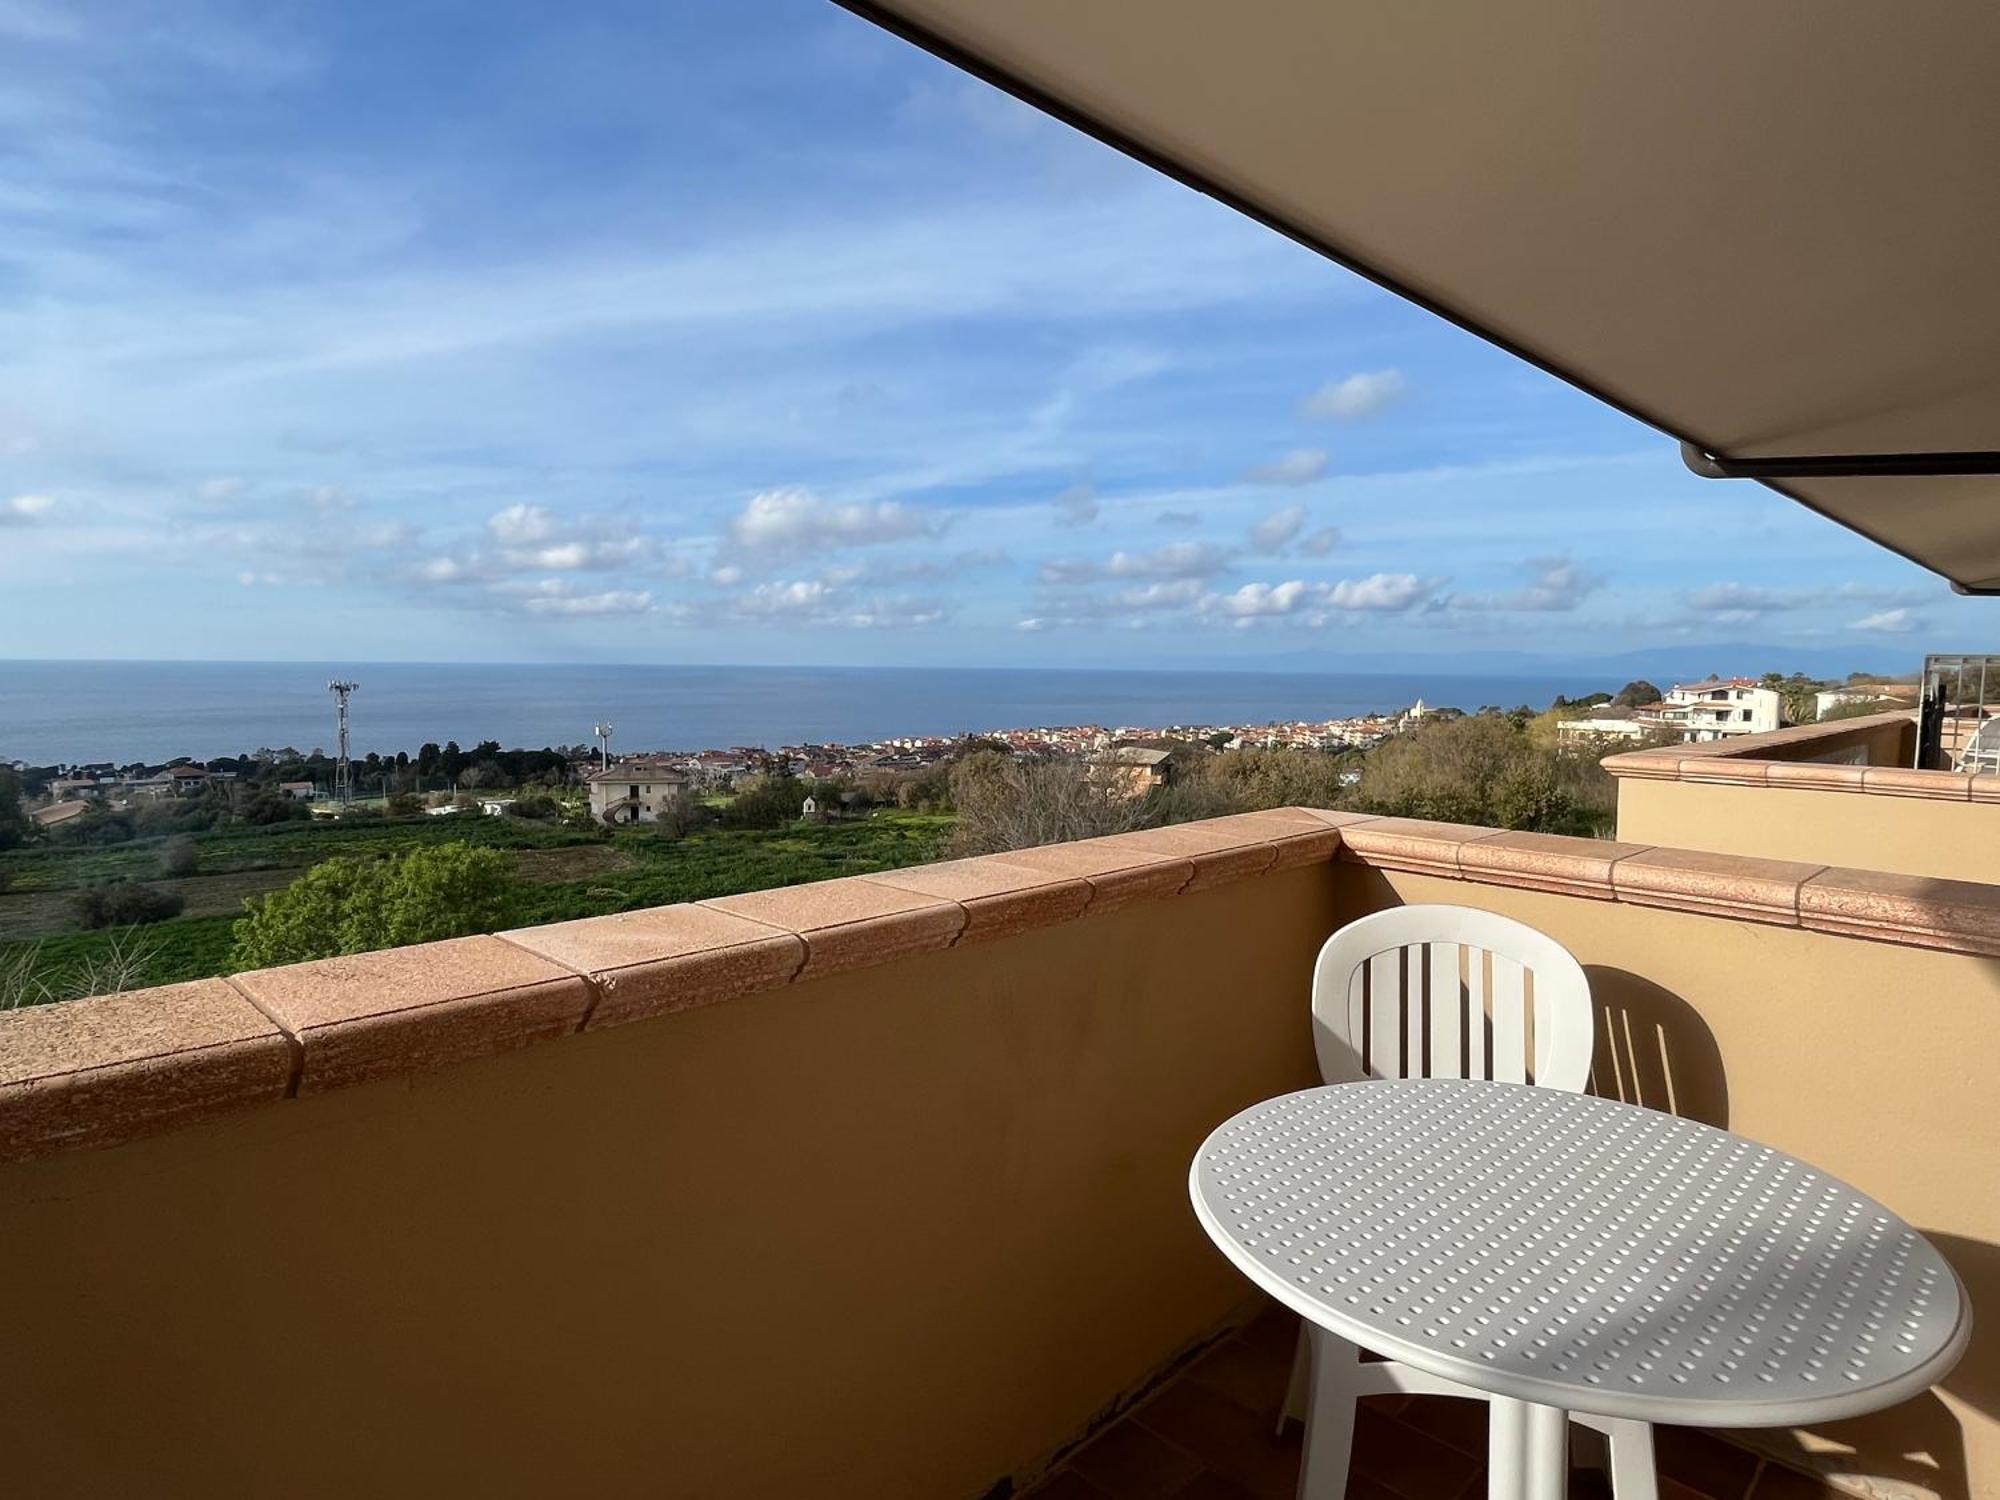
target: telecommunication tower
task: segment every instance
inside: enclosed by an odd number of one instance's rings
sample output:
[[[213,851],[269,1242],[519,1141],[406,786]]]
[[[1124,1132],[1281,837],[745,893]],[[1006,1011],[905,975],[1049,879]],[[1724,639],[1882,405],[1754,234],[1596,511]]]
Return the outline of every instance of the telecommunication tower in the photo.
[[[608,722],[599,722],[593,726],[593,732],[600,741],[602,748],[602,768],[608,770],[610,765],[609,756],[609,746],[615,726]]]
[[[359,688],[357,682],[336,679],[328,684],[328,690],[335,696],[337,707],[337,755],[333,796],[337,805],[345,806],[351,804],[353,792],[350,753],[348,711],[350,694]]]

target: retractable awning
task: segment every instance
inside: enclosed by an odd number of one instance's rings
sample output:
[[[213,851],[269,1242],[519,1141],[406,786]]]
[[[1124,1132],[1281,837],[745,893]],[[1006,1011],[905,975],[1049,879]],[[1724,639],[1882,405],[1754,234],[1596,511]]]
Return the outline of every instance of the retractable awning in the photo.
[[[1985,0],[1895,6],[1833,0],[1686,0],[1647,6],[1540,0],[1491,5],[1396,0],[839,0],[858,12],[1317,249],[1685,442],[1697,471],[1755,478],[1972,591],[2000,590],[2000,4]]]

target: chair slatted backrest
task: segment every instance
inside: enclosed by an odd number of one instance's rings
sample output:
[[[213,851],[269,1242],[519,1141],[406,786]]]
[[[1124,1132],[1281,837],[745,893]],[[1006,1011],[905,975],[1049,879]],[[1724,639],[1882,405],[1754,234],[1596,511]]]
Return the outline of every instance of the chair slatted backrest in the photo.
[[[1312,993],[1315,1043],[1322,1075],[1328,1083],[1376,1078],[1464,1078],[1538,1084],[1580,1093],[1588,1085],[1594,1030],[1588,982],[1577,960],[1552,938],[1518,921],[1476,909],[1445,905],[1416,905],[1370,914],[1329,937],[1315,964]]]

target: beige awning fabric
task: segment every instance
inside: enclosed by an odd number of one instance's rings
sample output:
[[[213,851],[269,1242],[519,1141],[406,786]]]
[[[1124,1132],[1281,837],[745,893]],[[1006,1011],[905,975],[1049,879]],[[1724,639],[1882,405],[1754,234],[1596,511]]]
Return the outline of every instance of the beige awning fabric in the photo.
[[[1708,454],[1725,460],[1949,453],[1959,466],[1999,465],[2000,417],[2000,2],[1957,0],[1895,6],[1854,0],[1688,0],[1645,6],[1586,0],[1511,0],[1506,5],[1389,0],[840,0],[845,5],[1342,261]],[[1780,490],[1969,589],[2000,588],[2000,474],[1769,479]]]

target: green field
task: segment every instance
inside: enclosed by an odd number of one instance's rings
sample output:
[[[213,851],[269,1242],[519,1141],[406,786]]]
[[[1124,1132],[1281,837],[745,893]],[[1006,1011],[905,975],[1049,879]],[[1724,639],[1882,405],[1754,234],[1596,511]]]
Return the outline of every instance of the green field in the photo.
[[[53,979],[55,989],[120,943],[144,955],[135,983],[162,984],[227,972],[233,921],[244,897],[285,884],[304,868],[332,856],[390,853],[423,844],[463,841],[512,851],[526,884],[512,922],[524,925],[706,898],[923,863],[939,857],[952,822],[948,816],[883,810],[865,819],[771,830],[706,830],[675,841],[640,828],[609,834],[505,818],[455,818],[354,826],[291,824],[192,835],[200,856],[196,874],[176,880],[157,879],[160,840],[137,841],[108,848],[41,847],[0,853],[0,874],[9,877],[0,896],[0,971],[27,960]],[[120,876],[172,887],[188,901],[180,918],[135,929],[76,931],[69,914],[70,891]]]

